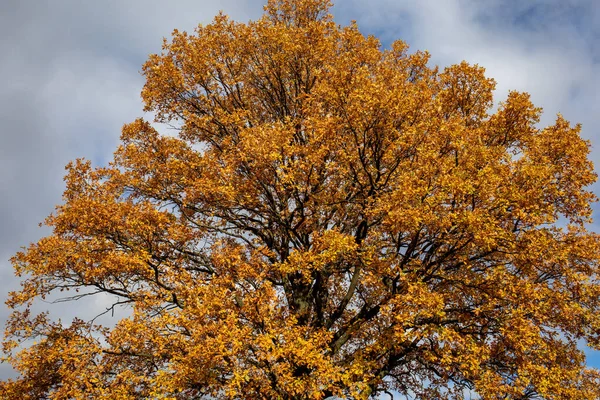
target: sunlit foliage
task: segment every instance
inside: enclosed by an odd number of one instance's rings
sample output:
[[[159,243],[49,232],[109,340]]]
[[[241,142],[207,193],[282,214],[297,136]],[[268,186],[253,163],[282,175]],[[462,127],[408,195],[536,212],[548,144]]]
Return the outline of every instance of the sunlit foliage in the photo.
[[[385,50],[376,38],[362,35],[355,24],[342,28],[333,22],[327,0],[270,0],[261,20],[237,24],[221,14],[193,34],[175,31],[160,55],[152,55],[142,69],[147,81],[142,93],[146,109],[177,129],[178,136],[161,135],[146,121],[138,120],[124,126],[121,143],[108,167],[94,168],[82,159],[69,164],[63,203],[46,222],[53,232],[12,259],[24,286],[7,301],[13,309],[4,344],[5,355],[21,376],[0,384],[2,399],[193,399],[208,398],[282,399],[367,398],[392,390],[422,399],[462,398],[470,392],[487,399],[598,399],[598,371],[586,368],[579,342],[598,348],[600,323],[599,236],[586,230],[595,196],[586,189],[596,179],[580,129],[559,116],[553,126],[538,128],[541,111],[531,103],[528,94],[512,92],[492,114],[494,81],[484,75],[484,68],[464,62],[441,70],[430,65],[427,52],[408,53],[406,44],[398,40]],[[77,299],[75,291],[109,293],[132,312],[109,329],[83,320],[56,322],[48,314],[35,315],[29,310],[34,301],[61,290]]]

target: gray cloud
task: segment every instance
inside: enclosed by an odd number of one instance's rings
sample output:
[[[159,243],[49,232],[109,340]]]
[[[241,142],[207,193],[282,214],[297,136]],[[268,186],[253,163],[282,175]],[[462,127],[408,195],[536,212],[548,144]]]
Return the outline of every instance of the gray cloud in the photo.
[[[0,3],[0,174],[0,274],[2,295],[19,286],[7,260],[23,245],[35,240],[46,232],[36,226],[60,202],[64,164],[77,157],[90,158],[98,165],[106,162],[117,144],[121,126],[143,114],[139,94],[144,81],[138,72],[149,53],[159,52],[162,41],[174,28],[191,31],[200,22],[207,23],[221,8],[233,18],[244,21],[259,17],[263,0],[229,0],[213,1],[183,0],[168,2],[142,0],[89,2],[73,0],[5,0]],[[355,18],[364,32],[378,35],[386,46],[395,38],[405,39],[413,49],[430,50],[435,64],[446,65],[463,60],[483,65],[498,82],[497,100],[502,100],[510,88],[530,92],[535,103],[545,108],[544,123],[550,123],[559,110],[567,119],[584,124],[583,134],[594,143],[593,159],[600,163],[600,120],[598,90],[600,86],[600,3],[594,0],[533,0],[528,2],[495,0],[483,2],[472,0],[424,0],[417,2],[406,0],[339,0],[334,9],[336,20],[343,24]],[[101,299],[89,303],[92,309],[103,311],[106,303]],[[65,309],[63,305],[59,313],[65,317],[76,314],[78,309]],[[0,322],[6,319],[7,311],[0,306]],[[0,366],[0,377],[8,375],[7,366]]]
[[[82,2],[73,0],[47,1],[15,1],[0,2],[0,51],[3,57],[0,63],[0,183],[2,190],[0,201],[0,291],[4,299],[7,292],[19,288],[8,260],[21,247],[49,232],[37,226],[60,201],[63,185],[64,166],[71,160],[78,157],[90,158],[96,165],[106,163],[117,144],[121,126],[143,114],[139,94],[144,81],[138,72],[149,53],[159,52],[163,37],[168,37],[174,28],[192,31],[199,22],[208,23],[221,8],[234,18],[245,20],[261,15],[260,2],[223,0],[218,2],[181,1],[168,3],[156,1],[122,1]],[[68,304],[53,305],[44,303],[38,305],[39,309],[51,308],[56,316],[68,320],[84,307],[91,316],[105,310],[107,299],[97,298],[80,305]],[[0,377],[11,375],[9,366],[0,364]],[[0,306],[0,325],[6,320],[8,310]]]

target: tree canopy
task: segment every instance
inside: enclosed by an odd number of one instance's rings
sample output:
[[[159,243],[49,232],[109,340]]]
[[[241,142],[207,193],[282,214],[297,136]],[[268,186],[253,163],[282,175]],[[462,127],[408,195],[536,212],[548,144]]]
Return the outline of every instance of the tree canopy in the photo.
[[[176,136],[162,134],[141,118],[123,127],[122,142],[108,167],[93,167],[85,159],[69,163],[63,204],[45,221],[53,232],[11,259],[23,286],[7,300],[13,311],[4,342],[5,357],[20,375],[0,383],[0,396],[5,399],[206,399],[219,398],[282,399],[367,398],[394,391],[421,399],[464,398],[471,393],[484,399],[599,399],[599,371],[587,367],[578,343],[600,348],[599,236],[587,230],[595,197],[587,187],[597,179],[579,128],[559,116],[548,128],[537,127],[541,112],[525,93],[513,92],[493,111],[494,80],[485,76],[483,67],[464,62],[442,69],[430,66],[428,52],[410,52],[401,40],[384,49],[375,37],[362,35],[355,23],[342,27],[334,23],[327,0],[270,0],[261,19],[242,24],[220,15],[191,34],[177,31],[143,66],[145,108],[176,129]],[[94,293],[110,294],[131,313],[111,327],[79,318],[69,323],[30,311],[35,300],[62,291],[74,301]]]

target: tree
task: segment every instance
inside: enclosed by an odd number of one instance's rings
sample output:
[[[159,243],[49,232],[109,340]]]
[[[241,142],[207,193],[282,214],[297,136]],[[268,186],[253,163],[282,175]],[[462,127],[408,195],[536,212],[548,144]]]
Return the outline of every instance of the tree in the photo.
[[[485,77],[483,68],[463,62],[440,71],[428,65],[428,53],[410,53],[400,40],[384,51],[376,38],[363,36],[355,24],[341,28],[332,21],[327,0],[270,0],[260,20],[242,25],[220,15],[193,35],[176,31],[160,55],[152,55],[142,69],[147,81],[142,93],[146,109],[155,112],[156,121],[177,127],[178,137],[162,135],[143,119],[124,126],[121,144],[108,167],[94,168],[82,159],[69,164],[63,203],[46,222],[54,231],[11,259],[24,285],[8,299],[13,310],[4,344],[6,359],[21,373],[18,378],[0,383],[0,393],[4,399],[143,399],[247,398],[252,399],[322,399],[329,396],[362,399],[393,390],[422,399],[463,398],[469,390],[485,399],[594,399],[600,396],[598,371],[587,368],[578,341],[600,348],[599,236],[586,230],[595,196],[586,188],[597,179],[588,156],[589,145],[561,115],[549,128],[536,128],[541,112],[524,93],[513,92],[492,114],[494,81]],[[115,304],[131,308],[131,314],[110,328],[79,319],[67,324],[30,312],[32,302],[58,291],[78,290],[72,301],[96,292],[116,296]]]

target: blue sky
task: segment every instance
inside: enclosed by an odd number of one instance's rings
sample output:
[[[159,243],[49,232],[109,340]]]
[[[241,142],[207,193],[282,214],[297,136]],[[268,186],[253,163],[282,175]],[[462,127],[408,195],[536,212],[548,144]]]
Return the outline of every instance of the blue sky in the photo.
[[[0,188],[0,290],[2,296],[19,285],[7,260],[21,247],[46,233],[36,225],[60,202],[63,187],[64,164],[77,157],[90,158],[96,165],[108,162],[117,145],[121,126],[143,115],[139,93],[144,83],[139,71],[148,54],[160,51],[163,37],[168,37],[174,28],[191,31],[199,23],[208,23],[220,9],[241,22],[262,15],[263,0],[176,0],[171,2],[148,0],[86,2],[75,0],[2,0],[0,4],[0,127]],[[497,80],[496,102],[503,100],[510,89],[529,92],[535,104],[544,108],[543,124],[550,124],[558,111],[571,121],[583,123],[583,136],[592,141],[592,159],[600,166],[600,39],[600,2],[596,0],[369,0],[339,0],[332,10],[335,18],[340,25],[356,19],[362,32],[377,35],[385,46],[397,38],[407,41],[413,50],[429,50],[433,63],[444,66],[464,60],[487,67],[488,75]],[[66,319],[80,312],[79,305],[49,306]],[[101,311],[105,305],[100,299],[84,307]],[[600,353],[590,354],[589,363],[600,368]],[[6,366],[0,366],[0,378],[9,373]],[[7,311],[0,307],[0,320],[5,321]]]

